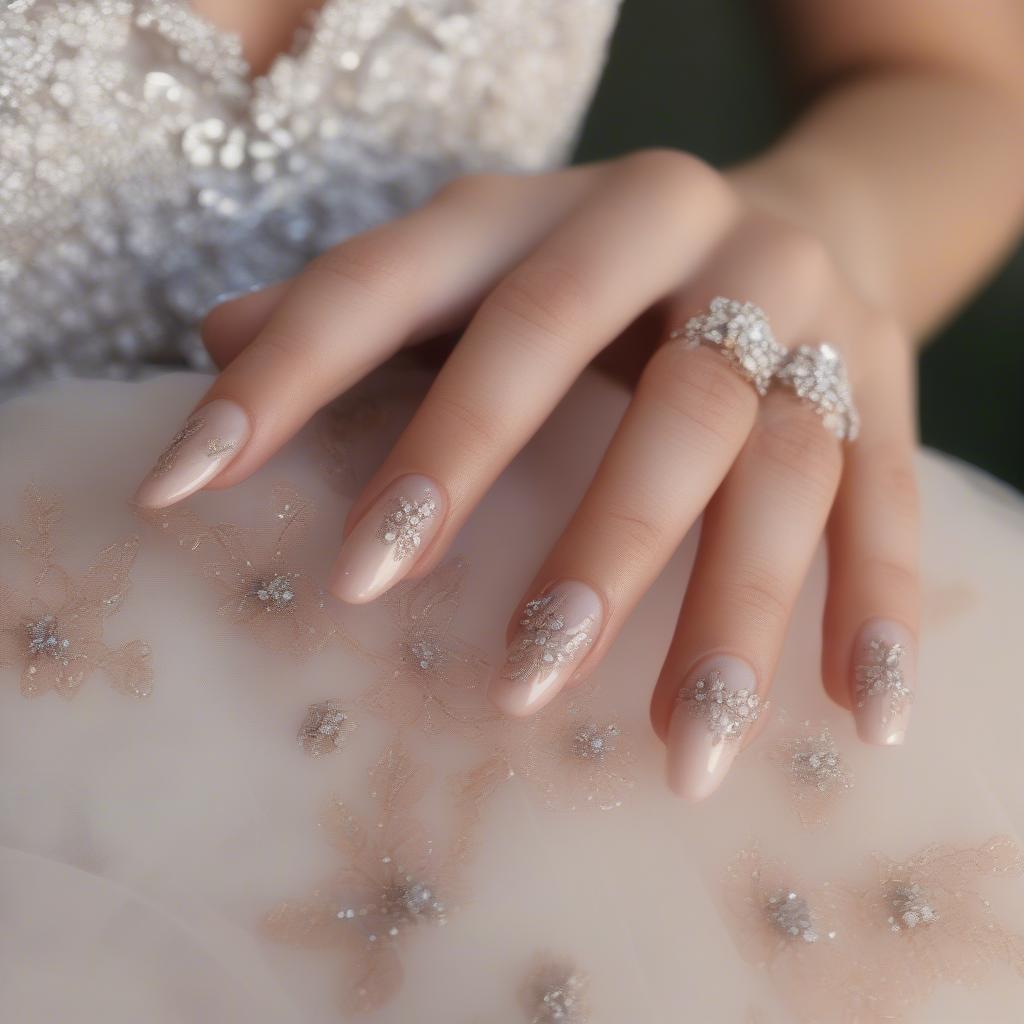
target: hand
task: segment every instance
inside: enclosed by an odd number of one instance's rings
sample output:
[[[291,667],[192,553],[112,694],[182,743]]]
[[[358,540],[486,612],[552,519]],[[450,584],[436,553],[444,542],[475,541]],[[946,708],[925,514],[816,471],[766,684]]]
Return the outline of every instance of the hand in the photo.
[[[913,352],[897,326],[864,304],[816,237],[758,209],[729,179],[682,152],[648,151],[613,162],[530,177],[484,175],[459,178],[410,215],[351,239],[318,258],[294,279],[226,304],[212,313],[203,333],[223,371],[138,497],[141,504],[164,507],[207,484],[230,487],[257,469],[320,408],[400,349],[466,325],[417,413],[351,510],[330,589],[347,602],[370,602],[408,574],[420,576],[436,565],[486,490],[557,405],[580,372],[618,338],[631,339],[626,356],[649,355],[630,404],[587,493],[510,621],[510,662],[491,686],[492,700],[510,715],[529,715],[594,669],[637,602],[703,511],[702,537],[676,633],[652,700],[653,727],[669,746],[669,780],[681,794],[698,800],[716,788],[748,732],[758,698],[737,698],[736,690],[765,696],[795,600],[827,521],[830,569],[824,628],[823,678],[830,696],[855,712],[859,733],[868,743],[901,743],[906,726],[918,611],[917,519],[914,477]],[[683,325],[719,295],[755,303],[768,313],[776,338],[788,348],[828,340],[844,355],[862,420],[860,439],[844,448],[811,406],[780,386],[761,397],[718,350],[668,339],[668,327]],[[659,323],[641,348],[636,323]]]

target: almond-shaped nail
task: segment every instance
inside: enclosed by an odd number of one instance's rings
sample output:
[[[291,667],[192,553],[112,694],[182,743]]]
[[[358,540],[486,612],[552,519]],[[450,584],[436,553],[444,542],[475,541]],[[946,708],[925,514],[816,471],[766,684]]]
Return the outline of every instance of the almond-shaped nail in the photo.
[[[855,719],[858,736],[867,743],[890,746],[902,744],[906,737],[915,685],[914,638],[907,628],[893,621],[875,619],[864,624],[854,645],[852,664],[852,687]]]
[[[387,488],[356,526],[343,544],[333,570],[330,589],[339,598],[350,603],[365,603],[373,600],[398,582],[411,571],[420,552],[425,548],[440,526],[446,510],[446,501],[440,487],[429,478],[418,475],[408,475],[400,478]]]
[[[667,768],[669,785],[679,795],[691,801],[699,801],[708,797],[720,786],[742,745],[741,741],[765,707],[758,694],[756,677],[752,667],[742,660],[728,655],[717,655],[698,665],[680,691],[669,727]]]
[[[531,714],[549,703],[573,675],[579,662],[601,627],[604,613],[602,599],[592,588],[581,582],[571,580],[561,582],[549,588],[540,596],[528,602],[521,612],[517,631],[508,648],[504,665],[499,674],[492,682],[489,691],[490,700],[506,714],[519,717]]]
[[[223,399],[216,399],[195,411],[157,460],[153,468],[136,492],[135,503],[148,508],[163,508],[178,502],[199,490],[219,474],[236,456],[248,439],[251,430],[248,416],[237,403]]]

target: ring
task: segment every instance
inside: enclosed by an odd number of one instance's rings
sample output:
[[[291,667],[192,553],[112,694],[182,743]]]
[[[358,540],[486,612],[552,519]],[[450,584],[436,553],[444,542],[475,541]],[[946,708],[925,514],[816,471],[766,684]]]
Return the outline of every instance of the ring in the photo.
[[[860,417],[853,403],[844,361],[837,351],[827,343],[816,346],[802,345],[793,350],[774,376],[779,385],[790,388],[797,396],[810,404],[822,419],[824,426],[841,440],[851,442],[856,439],[860,428]]]
[[[685,335],[689,347],[695,348],[703,344],[716,348],[744,378],[752,384],[761,396],[765,395],[774,375],[785,359],[787,352],[775,339],[766,315],[757,305],[716,296],[707,311],[690,319],[684,327],[673,330],[669,337],[674,339]]]

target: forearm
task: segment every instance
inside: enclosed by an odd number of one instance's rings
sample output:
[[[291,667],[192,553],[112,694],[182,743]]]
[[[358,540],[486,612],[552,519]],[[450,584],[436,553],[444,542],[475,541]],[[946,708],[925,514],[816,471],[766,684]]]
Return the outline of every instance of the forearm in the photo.
[[[919,337],[953,309],[1014,242],[1024,222],[1024,92],[1006,84],[939,70],[880,68],[848,77],[823,92],[807,112],[768,152],[729,173],[740,191],[752,201],[795,222],[822,238],[867,300],[891,313],[912,334]]]

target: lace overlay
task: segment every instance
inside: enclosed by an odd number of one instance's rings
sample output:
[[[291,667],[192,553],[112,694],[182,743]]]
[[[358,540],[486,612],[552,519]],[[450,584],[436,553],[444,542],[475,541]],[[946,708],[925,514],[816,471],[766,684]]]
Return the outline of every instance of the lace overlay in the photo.
[[[30,487],[24,497],[21,527],[0,529],[0,538],[30,558],[36,569],[31,588],[15,589],[0,580],[0,667],[12,666],[21,670],[21,692],[26,696],[38,696],[53,691],[67,698],[73,697],[91,674],[102,669],[119,691],[138,697],[149,695],[153,675],[148,644],[135,640],[115,649],[106,645],[103,638],[105,620],[119,610],[129,589],[129,574],[136,558],[139,542],[136,536],[107,546],[79,579],[55,562],[55,532],[64,514],[58,501]]]
[[[186,0],[1,0],[0,5],[0,335],[0,383],[45,372],[126,372],[142,359],[206,361],[193,325],[218,296],[294,274],[313,254],[421,202],[446,179],[477,169],[540,171],[562,162],[597,76],[618,0],[328,0],[296,45],[263,76],[252,80],[237,39],[192,13]]]

